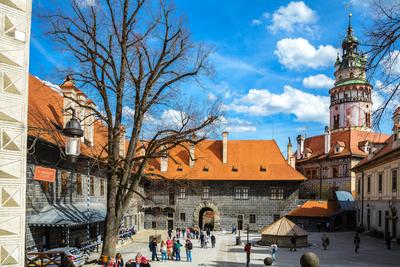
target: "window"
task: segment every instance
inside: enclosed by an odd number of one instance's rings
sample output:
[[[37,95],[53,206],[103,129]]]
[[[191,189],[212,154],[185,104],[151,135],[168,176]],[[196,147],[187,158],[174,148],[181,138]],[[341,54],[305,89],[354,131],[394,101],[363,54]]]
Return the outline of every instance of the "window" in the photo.
[[[94,177],[92,176],[90,176],[90,192],[89,192],[91,196],[94,196],[95,195],[94,188]]]
[[[82,178],[81,174],[77,174],[76,181],[76,189],[77,195],[82,195]]]
[[[381,193],[382,191],[382,173],[379,173],[378,176],[378,192]]]
[[[254,214],[250,214],[249,223],[256,223],[256,215]]]
[[[379,210],[378,215],[378,226],[381,227],[382,225],[382,212],[383,211]]]
[[[307,178],[311,178],[311,171],[309,170],[306,171],[306,176]]]
[[[62,171],[61,174],[61,193],[63,194],[67,193],[68,187],[68,178],[69,174],[66,171]]]
[[[357,193],[360,194],[361,194],[361,179],[358,179],[357,182],[358,183],[357,186]]]
[[[342,176],[348,176],[348,165],[347,164],[343,164],[343,171]]]
[[[317,179],[318,178],[317,175],[317,170],[312,170],[311,178],[313,179]]]
[[[368,176],[367,179],[367,193],[370,194],[371,192],[371,176]]]
[[[186,220],[186,214],[184,213],[180,213],[180,220],[183,222],[187,221]]]
[[[280,219],[280,215],[278,214],[274,214],[273,216],[274,222],[279,220]]]
[[[332,174],[333,178],[339,177],[338,176],[338,167],[336,166],[337,167],[332,167]]]
[[[100,179],[100,195],[103,196],[104,196],[105,191],[104,188],[104,180],[102,179]]]
[[[276,188],[272,188],[270,189],[271,195],[271,199],[284,199],[284,189],[282,188],[274,187]]]
[[[180,188],[179,198],[181,199],[185,199],[186,197],[186,189],[184,188]]]
[[[235,199],[248,199],[248,194],[249,190],[248,188],[240,187],[236,187],[235,190]]]
[[[167,216],[169,218],[173,218],[173,213],[168,213]]]
[[[393,169],[392,172],[392,191],[395,192],[397,191],[397,169]]]
[[[152,221],[152,229],[154,229],[158,226],[157,225],[156,221]]]
[[[207,187],[203,187],[202,194],[202,199],[209,199],[209,189],[211,188]]]

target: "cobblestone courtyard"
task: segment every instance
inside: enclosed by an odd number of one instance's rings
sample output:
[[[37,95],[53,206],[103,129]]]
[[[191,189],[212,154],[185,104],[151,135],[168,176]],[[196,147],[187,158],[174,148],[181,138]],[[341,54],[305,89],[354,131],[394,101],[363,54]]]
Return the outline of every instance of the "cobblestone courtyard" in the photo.
[[[299,261],[302,254],[308,251],[312,251],[318,255],[320,259],[321,267],[326,266],[326,267],[341,266],[341,267],[350,266],[354,267],[359,266],[399,266],[400,258],[400,246],[393,243],[393,249],[389,251],[386,248],[383,240],[361,235],[361,244],[359,254],[354,254],[353,243],[353,233],[347,232],[344,233],[328,233],[330,240],[330,245],[327,251],[323,250],[320,243],[321,233],[311,233],[309,240],[312,246],[305,248],[300,248],[295,252],[291,252],[286,248],[279,248],[277,256],[277,261],[273,266],[300,266]],[[182,250],[182,262],[168,261],[167,263],[157,262],[151,262],[151,267],[172,266],[210,266],[230,267],[245,266],[245,256],[242,246],[235,246],[235,236],[219,232],[216,233],[217,243],[216,248],[201,249],[198,240],[193,240],[193,263],[186,262],[186,258],[184,250]],[[132,243],[121,246],[118,251],[122,253],[124,259],[133,258],[137,252],[142,252],[145,256],[150,257],[147,240],[149,235],[154,234],[154,231],[145,231],[136,236]],[[255,246],[251,258],[251,267],[263,266],[263,260],[269,253],[269,249],[265,247],[261,247]],[[255,234],[250,234],[250,240],[255,241],[260,237]],[[242,238],[246,238],[245,234]]]

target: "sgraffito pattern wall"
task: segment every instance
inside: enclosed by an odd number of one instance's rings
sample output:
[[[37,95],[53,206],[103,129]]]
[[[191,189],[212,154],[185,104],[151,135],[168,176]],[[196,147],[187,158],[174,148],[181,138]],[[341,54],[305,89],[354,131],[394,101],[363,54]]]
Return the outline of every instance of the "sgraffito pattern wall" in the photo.
[[[26,155],[27,117],[27,91],[29,56],[29,43],[31,16],[31,0],[0,0],[0,266],[25,266],[24,250],[25,246],[25,225]]]

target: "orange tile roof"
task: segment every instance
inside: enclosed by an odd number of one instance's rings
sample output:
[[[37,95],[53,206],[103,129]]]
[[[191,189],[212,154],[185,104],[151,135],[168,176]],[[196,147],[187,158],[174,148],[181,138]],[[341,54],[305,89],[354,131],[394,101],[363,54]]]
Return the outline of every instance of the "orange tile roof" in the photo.
[[[311,137],[305,139],[304,144],[305,149],[309,148],[312,152],[308,158],[304,159],[297,160],[297,162],[302,162],[328,157],[356,156],[364,157],[368,155],[361,149],[359,144],[362,142],[367,141],[374,143],[384,143],[388,136],[388,135],[381,133],[370,132],[351,129],[351,130],[336,131],[331,133],[331,148],[327,156],[324,152],[324,145],[325,139],[324,135],[320,135]],[[339,153],[335,154],[334,147],[335,144],[344,145],[344,149]]]
[[[274,140],[228,140],[228,155],[227,164],[222,163],[222,140],[205,140],[195,146],[195,162],[193,167],[189,167],[189,152],[182,148],[175,148],[170,151],[170,157],[168,161],[168,169],[165,173],[160,171],[160,159],[153,160],[147,168],[147,173],[152,173],[163,176],[168,179],[201,180],[277,180],[300,181],[305,180],[304,176],[287,164],[278,147]],[[238,171],[233,171],[234,167]],[[265,171],[260,170],[265,167]]]
[[[360,161],[353,169],[357,169],[357,168],[366,166],[370,163],[374,161],[395,151],[400,151],[400,147],[393,147],[393,145],[394,139],[392,134],[391,136],[387,138],[385,144],[377,151],[375,153],[372,157],[367,157]]]
[[[329,217],[335,213],[339,210],[339,207],[336,201],[325,201],[309,200],[299,207],[293,210],[287,214],[287,216],[296,217]]]
[[[65,140],[60,131],[63,126],[63,96],[58,92],[46,85],[41,80],[31,75],[29,76],[28,111],[28,135],[32,137],[37,137],[50,143],[64,147],[64,140]],[[107,154],[103,149],[107,142],[107,129],[99,122],[95,122],[94,127],[94,146],[90,147],[84,144],[81,144],[81,154],[90,157],[97,157],[104,158]]]

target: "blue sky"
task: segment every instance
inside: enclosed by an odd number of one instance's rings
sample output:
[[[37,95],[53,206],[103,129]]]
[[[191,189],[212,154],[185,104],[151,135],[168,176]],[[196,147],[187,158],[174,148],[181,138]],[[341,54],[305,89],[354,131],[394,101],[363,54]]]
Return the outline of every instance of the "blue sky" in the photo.
[[[301,134],[312,135],[321,134],[327,122],[329,104],[328,91],[332,84],[333,74],[333,65],[345,34],[348,23],[348,13],[353,12],[352,21],[356,36],[363,41],[363,34],[368,26],[371,8],[369,0],[321,1],[211,0],[196,1],[192,0],[176,0],[175,4],[178,12],[185,17],[194,40],[214,47],[214,51],[209,57],[215,68],[215,74],[212,78],[203,80],[201,88],[194,84],[187,86],[187,90],[211,99],[220,98],[224,106],[223,127],[229,131],[231,139],[276,139],[284,153],[289,135],[294,140],[296,135]],[[34,11],[32,26],[30,73],[59,85],[63,78],[54,75],[54,69],[62,69],[62,62],[68,62],[68,57],[56,50],[54,44],[43,33],[43,28]],[[34,0],[34,10],[47,10],[46,1]],[[383,132],[389,132],[391,122],[380,125]],[[379,96],[374,96],[375,101],[380,102]],[[375,85],[377,78],[370,82]]]

